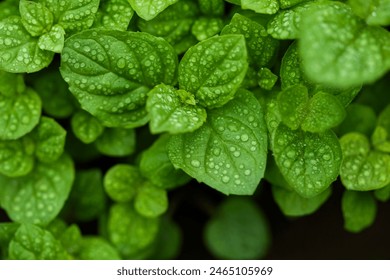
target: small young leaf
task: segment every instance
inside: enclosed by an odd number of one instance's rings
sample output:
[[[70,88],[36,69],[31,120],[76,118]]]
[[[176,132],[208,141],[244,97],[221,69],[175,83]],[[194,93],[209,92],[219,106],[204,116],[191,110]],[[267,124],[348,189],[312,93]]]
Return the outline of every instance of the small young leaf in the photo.
[[[264,173],[267,154],[267,134],[262,109],[257,101],[250,92],[242,90],[238,92],[237,97],[221,108],[208,111],[208,121],[199,129],[191,133],[176,135],[171,138],[168,147],[169,156],[174,166],[182,169],[188,174],[200,182],[204,182],[214,189],[226,194],[232,194],[251,195],[256,189],[258,184]]]
[[[38,43],[39,48],[43,50],[46,50],[57,53],[61,53],[64,45],[65,35],[65,30],[59,25],[54,25],[49,32],[46,33],[40,36]]]
[[[21,225],[15,234],[15,236],[10,243],[9,248],[9,258],[16,260],[66,260],[71,258],[58,240],[55,239],[53,235],[49,232],[37,226],[30,224],[26,223]]]
[[[61,233],[58,239],[69,254],[72,255],[76,254],[80,249],[81,241],[82,241],[82,237],[80,229],[76,224],[73,224],[68,227],[62,232]]]
[[[346,134],[350,132],[358,132],[367,136],[370,136],[373,132],[375,128],[376,122],[376,116],[375,112],[371,107],[360,104],[355,103],[349,105],[346,109],[347,114],[344,120],[337,129],[338,135],[342,135]]]
[[[29,137],[23,137],[16,140],[8,140],[4,141],[0,140],[0,173],[6,176],[11,177],[17,177],[26,175],[31,172],[34,166],[34,159],[35,145],[33,140]]]
[[[167,86],[163,84],[157,86],[149,92],[146,108],[150,116],[150,131],[153,133],[169,132],[173,134],[180,133],[191,132],[197,129],[206,121],[207,115],[206,110],[199,106],[197,106],[193,95],[190,93],[183,90],[176,90],[171,86]]]
[[[66,132],[64,128],[58,124],[55,120],[47,117],[42,117],[38,126],[34,129],[33,134],[34,139],[36,143],[36,147],[35,152],[37,158],[42,162],[49,163],[57,160],[62,154],[64,150],[65,140],[66,136]]]
[[[105,155],[115,157],[119,157],[131,155],[135,149],[135,133],[133,129],[115,128],[106,128],[101,136],[95,141],[95,145],[99,152]]]
[[[376,199],[382,202],[387,202],[390,198],[390,185],[388,185],[384,187],[376,190],[375,189],[374,194]]]
[[[118,253],[118,252],[109,242],[104,239],[100,237],[89,236],[82,239],[79,257],[82,260],[120,260],[121,258]]]
[[[105,191],[111,199],[117,202],[127,202],[133,199],[136,194],[138,189],[143,183],[144,179],[140,173],[139,169],[137,167],[125,164],[117,164],[108,170],[104,177],[104,187]]]
[[[87,112],[82,110],[83,111],[79,111],[72,116],[71,123],[72,130],[76,137],[84,143],[88,144],[93,142],[102,134],[104,130],[104,126],[94,117]]]
[[[0,174],[0,204],[6,211],[10,218],[14,221],[22,223],[30,223],[42,225],[48,224],[51,221],[58,215],[69,195],[74,177],[74,169],[73,164],[70,158],[65,154],[56,161],[48,163],[37,163],[33,171],[24,177],[10,178]]]
[[[41,101],[36,92],[28,88],[23,92],[10,95],[6,93],[0,92],[0,104],[3,104],[0,108],[0,139],[5,140],[11,140],[19,138],[23,136],[29,132],[38,124],[41,113]]]
[[[150,20],[154,18],[160,13],[166,9],[169,6],[177,2],[179,0],[163,0],[159,1],[147,0],[128,0],[135,11],[136,11],[137,15],[145,20]]]
[[[137,213],[130,204],[115,204],[110,208],[108,220],[108,233],[110,242],[116,247],[122,257],[126,259],[140,253],[148,247],[152,245],[159,231],[159,220],[155,218],[147,218]]]
[[[361,17],[366,19],[366,22],[370,25],[390,25],[390,0],[349,0],[348,3],[352,8],[355,13]]]
[[[340,175],[342,183],[348,190],[365,191],[382,188],[383,187],[390,183],[390,155],[376,151],[371,151],[369,140],[363,134],[351,132],[345,135],[340,139],[343,155],[343,160],[340,169]]]
[[[101,121],[103,125],[111,127],[135,127],[143,125],[147,122],[147,114],[145,109],[146,95],[148,91],[156,85],[162,83],[169,85],[175,83],[177,68],[177,57],[173,49],[164,39],[155,37],[149,34],[137,32],[124,32],[112,30],[88,30],[75,35],[66,40],[61,59],[61,73],[65,80],[70,86],[70,90],[78,100],[83,108]]]
[[[53,59],[54,53],[45,50],[41,50],[38,45],[38,38],[32,36],[25,30],[20,17],[13,16],[0,21],[0,70],[4,70],[13,73],[21,73],[28,72],[26,73],[36,72],[48,66]],[[11,32],[13,36],[10,36]]]
[[[299,48],[303,61],[303,65],[307,75],[314,81],[336,87],[342,88],[360,85],[362,83],[369,83],[374,81],[384,74],[390,67],[390,33],[381,27],[374,27],[368,26],[352,12],[351,8],[346,4],[335,1],[323,1],[314,6],[306,13],[302,20],[300,37]]]
[[[153,144],[153,145],[146,150],[142,153],[139,166],[140,166],[140,171],[142,175],[159,188],[168,189],[183,185],[188,182],[191,178],[185,173],[179,169],[175,169],[170,160],[168,156],[167,146],[169,141],[170,136],[166,134],[159,137]]]
[[[322,206],[331,195],[331,188],[326,189],[326,190],[318,195],[311,198],[304,198],[294,191],[285,189],[284,187],[276,186],[272,186],[272,191],[273,197],[284,215],[288,216],[297,217],[311,214],[318,210],[318,208]]]
[[[145,183],[138,189],[136,197],[135,195],[134,207],[137,212],[143,216],[150,218],[158,217],[162,215],[168,208],[168,201],[167,192],[162,189],[157,187],[150,183]]]
[[[219,207],[217,211],[210,221],[206,225],[204,234],[207,247],[217,258],[228,259],[254,259],[263,258],[267,252],[270,242],[271,237],[266,219],[262,212],[252,200],[246,198],[236,197],[225,200]]]
[[[201,17],[197,19],[196,19],[191,29],[192,34],[195,36],[198,41],[202,41],[212,37],[218,34],[222,29],[224,25],[224,21],[220,18],[212,17]]]
[[[33,36],[39,36],[43,34],[48,32],[51,28],[53,23],[53,16],[49,9],[47,9],[43,4],[32,1],[25,0],[21,0],[19,6],[20,13],[22,22],[25,29]]]
[[[249,9],[261,14],[275,14],[279,9],[279,4],[278,0],[241,0],[241,7],[244,9]]]
[[[357,233],[372,225],[375,219],[377,210],[377,206],[374,198],[370,192],[345,191],[342,198],[342,209],[344,220],[344,228],[351,232]]]
[[[134,11],[127,0],[100,0],[100,7],[97,14],[97,18],[95,21],[94,27],[101,27],[109,29],[114,30],[126,31],[132,18],[134,14]]]
[[[219,107],[225,104],[234,97],[235,93],[243,80],[248,67],[247,60],[247,54],[245,44],[245,40],[243,35],[226,35],[224,36],[210,38],[197,44],[188,50],[182,59],[179,66],[179,82],[180,88],[194,94],[197,101],[202,106],[209,108]]]
[[[268,90],[272,90],[278,78],[279,77],[274,74],[273,74],[271,70],[267,68],[262,67],[259,71],[258,74],[258,85],[263,89]]]
[[[386,152],[390,152],[390,105],[388,105],[381,113],[378,118],[377,125],[377,126],[372,136],[372,142],[375,148],[380,151]]]
[[[300,195],[306,198],[311,198],[326,190],[330,185],[338,177],[342,156],[339,141],[333,132],[329,130],[321,133],[315,133],[305,132],[301,130],[292,130],[281,123],[275,132],[273,148],[275,160],[283,176],[292,188]]]
[[[278,47],[279,43],[270,36],[262,25],[255,21],[238,13],[235,13],[230,23],[223,28],[221,34],[241,34],[245,36],[245,39],[248,53],[248,57],[250,65],[254,65],[256,68],[261,67],[268,66],[273,58]]]

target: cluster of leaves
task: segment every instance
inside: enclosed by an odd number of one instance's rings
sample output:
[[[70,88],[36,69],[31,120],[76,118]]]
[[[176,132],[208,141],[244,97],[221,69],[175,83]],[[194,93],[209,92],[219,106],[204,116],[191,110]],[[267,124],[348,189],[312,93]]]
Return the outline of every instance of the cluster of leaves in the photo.
[[[390,197],[390,106],[384,90],[390,85],[386,76],[390,67],[390,5],[390,0],[363,1],[291,0],[57,0],[5,0],[0,3],[0,203],[10,220],[0,224],[0,249],[3,257],[13,259],[90,259],[175,258],[180,247],[180,230],[169,214],[168,192],[195,179],[226,195],[253,195],[262,182],[268,182],[276,202],[285,216],[303,216],[315,212],[331,195],[333,183],[338,177],[345,188],[341,204],[347,230],[357,232],[371,225],[375,218],[377,201],[387,201]],[[205,244],[217,258],[263,258],[271,241],[266,220],[259,207],[251,198],[234,196],[225,199],[213,213],[204,230]],[[77,223],[99,221],[98,235],[83,235]],[[93,165],[101,158],[110,163],[108,167]]]

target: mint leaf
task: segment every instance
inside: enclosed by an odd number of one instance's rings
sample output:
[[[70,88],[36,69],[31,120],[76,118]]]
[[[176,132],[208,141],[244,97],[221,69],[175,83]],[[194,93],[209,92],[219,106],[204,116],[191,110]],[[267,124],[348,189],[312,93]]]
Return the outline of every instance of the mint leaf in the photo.
[[[148,120],[145,108],[146,96],[147,92],[156,85],[162,83],[173,84],[176,78],[177,64],[177,57],[171,46],[164,40],[145,33],[98,30],[89,30],[70,37],[66,41],[62,54],[61,73],[65,80],[70,85],[70,90],[78,100],[83,108],[101,121],[105,126],[126,127],[137,127],[145,124]]]
[[[150,20],[154,18],[169,6],[177,2],[179,0],[163,0],[159,1],[147,0],[128,0],[131,5],[136,12],[138,16],[139,16],[145,20]]]
[[[275,14],[279,9],[279,2],[276,0],[241,0],[241,7],[244,9],[249,9],[261,14]]]
[[[268,90],[272,90],[272,89],[275,85],[276,81],[278,80],[278,76],[274,75],[270,69],[263,67],[258,71],[258,85],[263,89]]]
[[[306,198],[301,196],[296,192],[291,190],[287,190],[286,188],[278,186],[272,186],[272,191],[273,197],[275,201],[284,215],[288,216],[297,217],[311,214],[318,210],[327,200],[331,194],[331,188],[326,189],[326,190],[318,195],[311,198]]]
[[[139,187],[143,184],[144,178],[142,177],[138,168],[134,166],[126,164],[117,164],[108,170],[104,177],[104,187],[105,191],[111,199],[117,202],[127,202],[132,200],[136,194]]]
[[[11,16],[17,16],[20,14],[19,11],[19,0],[6,0],[8,1],[4,1],[0,2],[0,12],[1,10],[0,16],[0,20],[2,20]]]
[[[1,95],[12,96],[17,95],[23,93],[26,89],[25,83],[24,82],[23,75],[19,74],[15,74],[7,72],[0,70],[0,93]]]
[[[40,36],[38,42],[39,49],[51,51],[57,53],[61,53],[64,45],[65,35],[65,30],[59,25],[54,25],[50,30],[50,31]]]
[[[196,20],[192,26],[191,31],[198,41],[202,41],[215,35],[216,35],[222,30],[224,22],[221,18],[213,17],[201,17]]]
[[[207,247],[217,258],[228,259],[256,259],[264,257],[268,249],[271,237],[267,222],[262,212],[252,200],[245,198],[236,197],[227,199],[220,205],[216,213],[206,225],[205,230],[205,239]]]
[[[123,258],[133,258],[152,245],[158,233],[158,219],[154,218],[147,218],[137,213],[130,204],[115,204],[110,208],[108,220],[108,234],[110,242],[115,246]]]
[[[82,240],[82,237],[80,229],[76,224],[73,224],[68,227],[62,232],[61,233],[58,239],[69,254],[72,255],[76,254],[80,249],[80,244]]]
[[[360,104],[355,103],[349,105],[346,109],[347,114],[344,120],[337,129],[337,131],[341,136],[350,132],[357,132],[367,135],[365,136],[370,136],[373,132],[375,128],[376,122],[376,116],[375,112],[371,107]]]
[[[144,177],[148,179],[154,185],[161,188],[166,189],[170,189],[179,186],[183,185],[188,182],[191,178],[180,169],[175,169],[169,158],[168,154],[167,147],[169,140],[169,135],[165,134],[159,137],[153,144],[153,145],[143,152],[141,156],[139,165],[140,171]]]
[[[35,145],[31,137],[25,137],[15,140],[8,140],[4,141],[0,140],[0,173],[6,176],[11,177],[17,177],[26,175],[31,172],[34,166],[34,157]]]
[[[376,199],[382,202],[387,202],[390,198],[390,185],[388,185],[384,187],[376,190],[374,191],[374,195]]]
[[[53,119],[46,117],[42,117],[39,123],[33,132],[33,136],[36,143],[35,156],[42,162],[49,163],[57,160],[63,154],[65,142],[66,135],[66,131]]]
[[[85,111],[79,111],[73,115],[71,119],[71,124],[72,130],[76,137],[84,143],[88,144],[93,142],[102,134],[104,130],[104,126],[94,117]]]
[[[345,135],[340,139],[343,155],[343,160],[340,169],[340,175],[342,183],[348,190],[365,191],[382,188],[383,187],[390,183],[390,155],[376,151],[372,151],[367,137],[359,133],[352,132]]]
[[[15,233],[18,229],[21,226],[17,223],[11,222],[3,222],[1,223],[0,224],[0,246],[4,247],[8,247],[9,243],[12,239],[14,237]]]
[[[221,34],[240,34],[244,35],[246,43],[248,54],[249,63],[257,68],[258,67],[268,66],[274,56],[278,46],[278,41],[274,40],[267,32],[264,26],[254,20],[244,16],[236,12],[231,20],[231,22],[223,28]]]
[[[12,178],[0,175],[0,203],[3,209],[5,209],[10,218],[14,221],[22,223],[30,223],[42,225],[47,224],[55,218],[62,208],[70,192],[74,177],[74,170],[72,161],[68,156],[64,155],[56,161],[48,163],[41,163],[37,162],[34,169],[27,175],[22,177]]]
[[[298,4],[303,3],[308,1],[310,0],[279,0],[280,4],[280,7],[283,9],[289,8]]]
[[[95,141],[95,145],[99,152],[105,155],[115,157],[119,157],[131,155],[135,149],[135,133],[133,129],[115,128],[106,128],[101,136]]]
[[[314,6],[306,13],[302,21],[299,45],[300,53],[303,59],[303,65],[307,75],[314,81],[321,83],[325,83],[331,86],[344,88],[372,82],[384,74],[390,67],[390,33],[381,27],[374,27],[368,26],[354,14],[348,5],[335,1],[324,1]]]
[[[388,105],[381,113],[378,118],[377,125],[372,136],[372,142],[375,148],[380,151],[386,152],[390,152],[390,105]]]
[[[209,108],[219,107],[225,104],[234,97],[234,95],[244,78],[248,66],[247,61],[247,54],[245,46],[245,41],[243,35],[224,35],[226,36],[213,37],[199,43],[188,50],[182,59],[179,66],[179,82],[180,88],[194,94],[195,98],[200,105]]]
[[[134,14],[134,11],[127,0],[100,0],[100,7],[97,14],[97,18],[95,21],[94,27],[101,27],[114,30],[126,31],[132,18]]]
[[[168,210],[168,199],[167,192],[160,188],[156,187],[150,183],[145,183],[139,187],[134,201],[134,207],[137,212],[143,216],[150,218],[158,217]]]
[[[14,237],[10,243],[9,248],[9,258],[16,260],[65,260],[70,259],[70,257],[59,241],[55,239],[53,235],[49,232],[37,226],[30,224],[22,224],[16,232]]]
[[[197,129],[206,121],[207,115],[205,109],[196,105],[196,102],[193,95],[183,90],[176,90],[170,86],[162,85],[157,86],[149,92],[146,108],[150,116],[150,129],[152,133],[160,133],[166,131],[174,134],[179,133],[191,132]]]
[[[0,21],[0,70],[3,70],[14,73],[32,72],[36,72],[48,66],[51,62],[53,58],[53,53],[43,50],[38,47],[38,38],[33,37],[25,30],[20,17],[13,16]]]
[[[198,2],[199,8],[202,14],[214,16],[222,16],[224,13],[224,8],[225,8],[223,0],[198,0]]]
[[[109,242],[104,239],[100,237],[89,236],[82,239],[80,251],[79,258],[83,260],[120,260],[121,258],[118,253],[118,252]]]
[[[348,3],[352,8],[353,11],[359,16],[365,19],[368,24],[373,25],[390,25],[390,2],[387,0],[349,0]]]
[[[182,169],[188,174],[200,182],[204,182],[213,188],[225,194],[237,194],[248,195],[253,193],[264,174],[267,150],[267,140],[265,123],[260,105],[250,92],[242,90],[237,94],[236,98],[220,108],[208,111],[208,120],[203,126],[194,132],[173,136],[169,143],[168,150],[169,156],[174,166]]]
[[[38,124],[41,112],[41,101],[36,92],[28,88],[24,91],[16,94],[12,94],[4,92],[0,92],[0,109],[0,139],[7,140],[11,140],[19,138],[23,136],[29,132]]]
[[[292,130],[281,123],[276,130],[274,138],[273,151],[276,162],[279,167],[281,172],[288,183],[298,194],[306,198],[311,198],[326,190],[330,185],[338,177],[342,157],[340,145],[338,139],[332,131],[328,130],[321,133],[315,133],[305,132],[301,130]]]
[[[51,12],[45,6],[40,3],[32,2],[34,1],[21,0],[19,6],[21,18],[22,23],[25,29],[33,36],[39,36],[43,34],[48,32],[51,28],[53,23],[53,16]]]
[[[180,227],[174,222],[170,219],[166,218],[161,221],[160,225],[160,229],[157,237],[156,238],[156,243],[154,247],[154,252],[150,259],[159,260],[176,259],[180,252],[181,247],[182,243],[182,233]]]
[[[355,233],[359,232],[373,224],[375,219],[377,210],[377,206],[374,198],[370,192],[345,191],[342,198],[342,209],[344,220],[344,228],[349,231]]]

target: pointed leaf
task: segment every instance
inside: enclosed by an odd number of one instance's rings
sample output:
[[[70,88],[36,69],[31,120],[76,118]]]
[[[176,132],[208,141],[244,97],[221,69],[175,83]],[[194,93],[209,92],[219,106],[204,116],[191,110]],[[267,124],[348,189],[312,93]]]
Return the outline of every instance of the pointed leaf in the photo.
[[[133,8],[139,16],[145,20],[150,20],[154,18],[155,17],[169,6],[177,2],[179,0],[162,0],[158,1],[148,0],[128,0]]]

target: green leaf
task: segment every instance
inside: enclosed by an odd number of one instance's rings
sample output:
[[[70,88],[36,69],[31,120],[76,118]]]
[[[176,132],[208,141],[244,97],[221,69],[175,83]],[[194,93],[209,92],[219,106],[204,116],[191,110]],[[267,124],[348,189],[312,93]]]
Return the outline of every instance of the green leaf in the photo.
[[[244,35],[246,43],[248,54],[248,58],[250,65],[254,65],[256,68],[261,67],[268,66],[273,58],[275,54],[278,47],[279,43],[269,35],[264,27],[259,23],[253,20],[238,13],[235,13],[230,23],[223,28],[221,34],[240,34]]]
[[[271,70],[267,68],[261,67],[258,73],[258,84],[262,89],[269,90],[273,90],[271,89],[275,86],[276,80],[277,82],[278,76],[274,74],[273,74]]]
[[[105,191],[111,199],[117,202],[127,202],[132,200],[136,194],[138,189],[144,180],[138,168],[134,166],[126,164],[116,164],[108,170],[104,177],[104,187]]]
[[[159,260],[177,259],[178,254],[179,255],[182,243],[182,234],[180,229],[178,225],[170,219],[166,218],[162,219],[158,236],[156,238],[156,242],[154,248],[154,253],[150,259]]]
[[[241,7],[244,9],[249,9],[261,14],[275,14],[279,9],[279,2],[276,0],[241,0]]]
[[[38,45],[38,38],[32,36],[25,30],[20,17],[13,16],[0,21],[0,70],[4,70],[13,73],[36,72],[46,67],[51,63],[54,54],[52,52],[40,49]]]
[[[376,151],[372,151],[367,137],[359,133],[352,132],[345,135],[340,139],[343,155],[343,161],[340,170],[340,175],[342,183],[348,190],[365,191],[382,188],[383,187],[390,183],[390,155]]]
[[[209,108],[213,108],[222,106],[232,99],[244,78],[248,66],[247,61],[247,54],[243,35],[224,35],[226,36],[214,37],[206,40],[199,43],[188,50],[182,59],[179,66],[179,87],[193,94],[200,105]]]
[[[281,114],[279,110],[278,99],[277,101],[278,94],[270,94],[265,100],[265,119],[267,127],[269,148],[271,150],[273,150],[273,146],[275,135],[275,133],[278,127],[282,120],[282,118]]]
[[[206,225],[204,234],[206,244],[211,253],[218,258],[227,259],[256,259],[263,258],[266,254],[271,241],[271,237],[266,219],[263,213],[253,201],[247,198],[236,197],[225,200],[219,207],[217,211]]]
[[[297,217],[311,214],[318,210],[327,200],[331,194],[331,188],[326,189],[326,190],[318,195],[311,198],[307,198],[300,196],[297,192],[289,190],[283,187],[277,186],[272,186],[272,191],[273,197],[275,201],[284,215],[288,216]]]
[[[11,177],[17,177],[27,175],[33,169],[34,165],[34,157],[35,145],[31,138],[32,137],[24,137],[16,140],[12,140],[0,141],[0,173],[6,176]]]
[[[118,253],[118,252],[109,242],[104,239],[100,237],[89,236],[82,239],[81,246],[79,257],[82,260],[120,260],[121,258]]]
[[[94,27],[101,27],[109,29],[114,30],[126,31],[132,18],[134,14],[134,11],[127,0],[101,0],[100,5],[95,22]]]
[[[387,202],[390,198],[390,185],[388,185],[384,187],[376,190],[375,189],[374,194],[376,199],[382,202]]]
[[[4,222],[0,223],[0,246],[6,248],[4,247],[8,247],[9,243],[12,239],[14,236],[20,225],[18,223],[10,222]]]
[[[306,13],[302,20],[299,48],[303,61],[303,65],[307,75],[314,81],[321,83],[325,83],[330,86],[345,88],[375,81],[385,73],[390,67],[390,33],[381,27],[374,27],[368,26],[351,11],[350,7],[345,4],[335,1],[324,1],[315,6]]]
[[[137,127],[145,124],[148,120],[145,105],[147,92],[156,85],[161,83],[174,84],[177,70],[177,57],[173,49],[164,39],[155,37],[149,34],[137,32],[126,32],[111,30],[89,30],[70,37],[66,40],[61,59],[61,73],[65,80],[70,85],[70,90],[75,96],[83,108],[101,121],[103,125],[111,127]]]
[[[381,113],[378,118],[377,125],[372,136],[372,142],[375,148],[380,151],[386,152],[390,152],[390,105],[388,105]]]
[[[20,13],[21,17],[21,21],[25,29],[33,36],[39,36],[48,32],[51,28],[53,24],[53,14],[43,4],[39,3],[33,1],[21,0],[19,6]]]
[[[158,217],[167,211],[168,207],[168,199],[167,192],[164,190],[155,186],[151,183],[145,183],[139,187],[134,201],[134,207],[137,212],[143,216],[150,218]]]
[[[99,6],[99,0],[69,0],[62,2],[57,1],[59,0],[39,0],[54,14],[54,22],[58,24],[65,30],[67,34],[79,32],[88,28],[92,26]]]
[[[168,151],[170,159],[176,168],[181,168],[188,174],[200,182],[203,182],[223,193],[247,195],[253,194],[264,174],[267,150],[267,139],[266,128],[263,115],[263,111],[260,105],[250,92],[242,90],[238,92],[237,97],[221,108],[208,111],[208,121],[200,128],[194,132],[173,136],[169,142]]]
[[[80,229],[76,224],[72,224],[63,231],[59,237],[59,240],[64,248],[65,248],[70,255],[73,255],[77,253],[80,249],[81,245],[82,237]]]
[[[102,134],[104,130],[104,126],[94,117],[87,112],[82,110],[74,114],[71,119],[71,124],[72,130],[76,137],[84,143],[88,144],[93,142]]]
[[[206,121],[207,115],[206,110],[199,106],[197,106],[193,95],[190,93],[183,90],[176,90],[171,86],[167,86],[163,84],[157,86],[149,92],[146,108],[150,116],[150,129],[152,133],[169,132],[173,134],[180,133],[191,132],[199,128]]]
[[[105,155],[115,157],[121,157],[131,155],[135,150],[135,133],[133,129],[115,128],[106,128],[101,136],[95,141],[95,145],[99,152]]]
[[[6,19],[7,18],[11,16],[16,16],[20,15],[19,8],[19,0],[9,0],[5,1],[1,1],[0,4],[0,12],[1,10],[0,16],[0,20]]]
[[[38,124],[41,113],[41,101],[36,92],[28,88],[23,92],[10,95],[6,93],[0,92],[0,139],[5,140],[11,140],[19,138],[23,136],[29,132]]]
[[[147,218],[137,213],[130,204],[115,204],[110,208],[108,222],[108,228],[109,240],[116,248],[124,259],[133,257],[152,245],[158,233],[159,227],[159,220],[155,218]]]
[[[349,0],[348,3],[351,6],[354,13],[363,18],[364,18],[369,25],[390,25],[390,0]]]
[[[26,88],[23,77],[23,75],[19,74],[15,74],[7,72],[0,70],[0,94],[2,95],[9,96],[13,96],[24,93],[26,89]]]
[[[338,176],[342,157],[339,141],[333,132],[329,130],[321,133],[315,133],[305,132],[301,130],[292,130],[281,123],[275,133],[273,148],[275,160],[288,184],[301,196],[307,198],[311,198],[325,191]]]
[[[49,232],[37,226],[30,224],[22,224],[17,231],[14,238],[10,243],[9,248],[9,258],[16,260],[65,260],[70,259],[70,257],[59,241],[55,239],[53,235]]]
[[[34,139],[36,143],[35,156],[42,162],[49,163],[57,160],[63,153],[65,144],[66,132],[64,128],[57,123],[54,119],[46,117],[42,117],[38,126],[34,129],[33,134]]]
[[[167,146],[169,141],[170,136],[166,134],[159,137],[153,144],[153,145],[146,150],[142,153],[139,165],[140,167],[140,171],[145,178],[146,178],[156,186],[165,189],[169,189],[186,184],[191,178],[185,173],[179,169],[175,169],[168,156]]]
[[[222,29],[224,25],[224,21],[220,18],[212,17],[201,17],[197,19],[196,19],[191,29],[192,34],[195,36],[198,41],[202,41],[212,37],[218,34]]]
[[[59,25],[54,25],[49,32],[46,33],[40,36],[38,43],[39,48],[43,50],[46,50],[57,53],[61,53],[64,45],[65,37],[65,30]]]
[[[64,155],[56,161],[48,163],[36,163],[34,170],[24,177],[11,178],[0,175],[0,203],[3,209],[5,209],[9,217],[14,221],[22,223],[30,223],[42,225],[47,224],[55,218],[62,208],[70,192],[74,177],[74,170],[72,161],[68,156]]]
[[[354,103],[349,105],[346,109],[347,114],[345,119],[339,126],[337,131],[341,136],[350,132],[358,132],[367,136],[370,136],[373,132],[375,128],[376,122],[376,116],[375,112],[371,107],[360,104]]]
[[[280,8],[284,9],[289,8],[298,4],[309,1],[310,0],[279,0],[280,4]]]
[[[357,233],[372,225],[375,219],[377,210],[377,206],[374,198],[370,192],[345,191],[342,198],[342,209],[344,220],[344,228],[351,232]]]
[[[198,2],[199,8],[202,14],[214,16],[222,16],[224,13],[224,8],[225,8],[223,0],[198,0]]]
[[[179,0],[163,0],[159,1],[147,0],[128,0],[131,5],[136,12],[138,16],[145,20],[151,20],[157,16],[157,15],[163,11],[169,6],[177,2]]]
[[[106,199],[103,187],[103,179],[102,172],[98,169],[90,169],[86,170],[78,170],[76,174],[74,183],[68,200],[65,206],[65,213],[70,214],[76,221],[90,221],[99,217],[104,212],[106,204]]]

